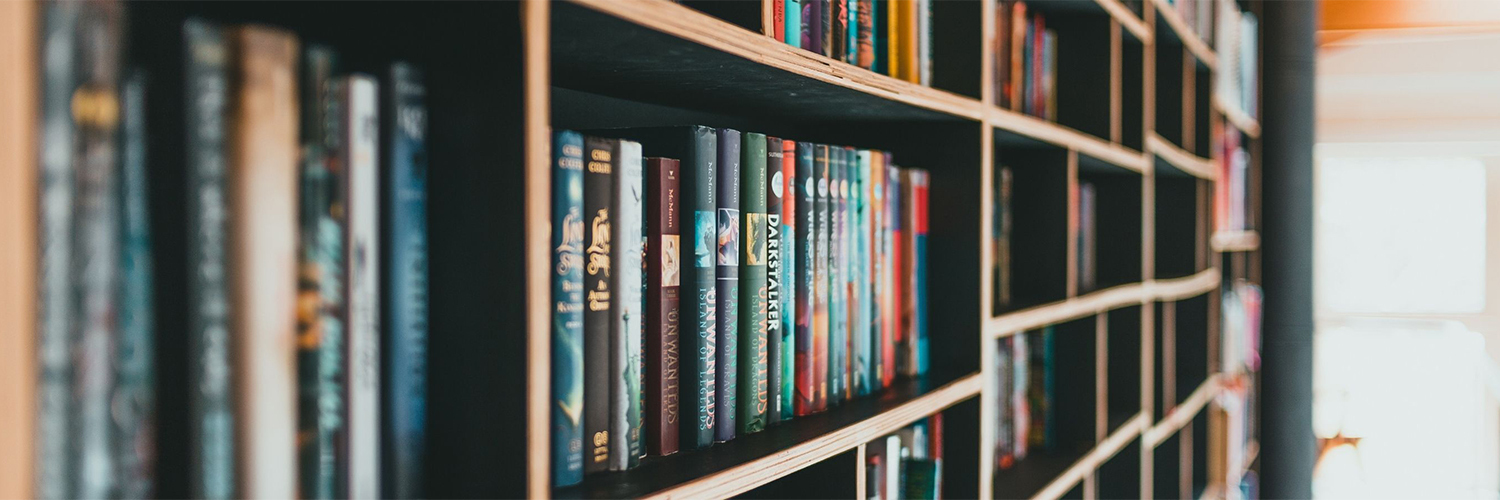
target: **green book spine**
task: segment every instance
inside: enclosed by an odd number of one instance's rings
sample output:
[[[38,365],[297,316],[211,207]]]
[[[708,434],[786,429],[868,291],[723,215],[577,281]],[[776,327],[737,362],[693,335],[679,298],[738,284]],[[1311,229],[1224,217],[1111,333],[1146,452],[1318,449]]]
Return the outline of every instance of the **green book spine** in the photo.
[[[738,431],[746,434],[764,430],[769,406],[768,377],[768,291],[766,199],[767,144],[765,135],[757,133],[744,133],[742,142],[740,195],[742,224],[740,273],[741,311],[739,326],[739,350],[743,359],[739,359]]]
[[[851,267],[851,283],[853,294],[851,312],[852,324],[851,341],[855,346],[853,372],[855,394],[861,396],[868,394],[874,389],[873,374],[870,312],[871,296],[869,233],[869,211],[868,188],[871,152],[866,150],[856,151],[856,162],[851,170],[853,182],[850,190],[854,217],[852,237],[854,244],[854,257]]]
[[[828,314],[829,330],[828,341],[829,365],[827,377],[829,386],[828,401],[829,406],[837,405],[846,397],[848,357],[847,313],[845,267],[845,216],[847,187],[845,149],[832,145],[829,149],[829,230],[827,237],[829,242],[827,287],[829,299]]]

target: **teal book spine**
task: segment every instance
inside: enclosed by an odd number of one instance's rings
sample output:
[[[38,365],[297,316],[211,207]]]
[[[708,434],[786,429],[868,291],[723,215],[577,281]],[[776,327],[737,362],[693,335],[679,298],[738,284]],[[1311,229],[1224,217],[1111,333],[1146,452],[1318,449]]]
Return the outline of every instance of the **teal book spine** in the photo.
[[[766,423],[771,426],[782,421],[783,373],[781,363],[785,346],[783,319],[787,313],[785,307],[786,282],[784,278],[785,256],[785,229],[783,223],[783,171],[784,141],[775,137],[768,137],[766,141],[766,178],[765,182],[766,210],[766,272],[767,278],[766,295],[767,377],[767,400]]]
[[[154,350],[155,342],[152,291],[153,264],[148,204],[148,184],[146,176],[146,149],[145,98],[147,79],[143,72],[135,71],[128,75],[121,90],[121,139],[122,149],[120,175],[120,228],[119,309],[117,316],[119,335],[116,346],[116,383],[113,397],[114,447],[116,455],[117,493],[123,498],[146,498],[154,496],[154,446],[142,446],[152,439],[156,429]]]
[[[684,316],[694,318],[693,330],[685,340],[686,346],[691,346],[690,365],[684,370],[688,378],[682,382],[692,392],[683,398],[683,413],[693,420],[683,425],[681,447],[686,450],[699,449],[712,445],[716,411],[716,392],[717,338],[716,231],[717,195],[716,188],[718,139],[716,130],[708,127],[691,127],[688,131],[690,144],[683,158],[683,205],[685,214],[691,213],[691,221],[684,227],[686,247],[684,251],[693,261],[683,268],[685,281],[692,295],[681,302]]]
[[[614,292],[611,303],[609,334],[609,375],[610,381],[609,416],[609,470],[629,470],[638,464],[644,444],[641,422],[642,388],[641,366],[643,347],[643,284],[642,209],[644,202],[644,168],[641,144],[633,141],[620,140],[614,158],[611,200],[612,214],[616,215],[611,226],[610,287]]]
[[[851,316],[853,324],[851,338],[855,346],[853,373],[855,394],[861,396],[869,394],[874,386],[872,374],[873,370],[870,313],[871,280],[868,274],[870,270],[868,198],[867,200],[871,152],[866,150],[856,151],[851,190],[851,202],[854,208],[854,222],[853,226],[854,256],[850,281],[854,296],[852,301]]]
[[[789,45],[793,47],[801,48],[802,34],[802,4],[803,0],[785,0],[784,13],[784,41]]]
[[[798,268],[795,247],[797,242],[796,219],[797,198],[796,167],[799,159],[795,141],[783,140],[782,167],[778,177],[770,180],[773,191],[780,187],[781,265],[781,341],[780,357],[772,360],[774,370],[781,370],[778,410],[780,414],[779,420],[790,420],[794,415],[795,373],[797,344],[796,323],[798,297],[797,276]]]
[[[718,326],[716,388],[717,393],[714,441],[719,442],[732,440],[736,434],[737,394],[738,390],[739,278],[741,211],[740,189],[741,179],[741,132],[730,129],[719,129],[717,200],[718,204],[716,252],[717,318]]]
[[[845,278],[845,217],[847,188],[845,151],[843,147],[829,146],[829,189],[828,276],[827,280],[829,333],[828,338],[828,406],[835,406],[846,398],[848,358],[847,311],[846,294],[847,282]]]
[[[383,423],[384,496],[391,498],[416,498],[424,496],[424,468],[426,449],[428,306],[427,152],[426,91],[422,70],[408,63],[396,62],[389,69],[386,142],[387,207],[384,234],[387,241],[385,320],[387,342],[386,361],[388,369]],[[575,204],[570,236],[575,236],[569,251],[581,252],[582,138],[573,132],[569,141],[571,170],[567,174],[576,185],[570,201]],[[570,270],[576,273],[570,290],[574,295],[571,311],[575,354],[568,365],[580,373],[571,380],[581,384],[581,310],[582,276],[578,269],[579,256],[573,259]],[[576,411],[582,403],[580,384],[571,406]],[[581,433],[575,465],[581,475]],[[564,145],[558,144],[559,163]],[[559,242],[554,241],[553,251],[560,250]],[[558,362],[554,355],[554,371]]]
[[[738,402],[737,413],[738,433],[747,434],[761,431],[765,428],[769,404],[768,377],[768,322],[767,211],[766,181],[767,145],[765,134],[745,133],[742,138],[740,195],[742,228],[740,243],[740,284],[739,351]]]
[[[843,45],[844,52],[842,60],[851,64],[857,65],[859,60],[859,13],[862,8],[862,4],[872,0],[847,0],[844,25],[845,29],[843,35],[845,39]]]
[[[576,132],[559,130],[554,137],[555,159],[552,182],[552,299],[554,303],[552,329],[552,469],[554,486],[567,486],[581,483],[584,471],[583,382],[584,370],[583,347],[583,253],[584,237],[583,204],[583,137]]]

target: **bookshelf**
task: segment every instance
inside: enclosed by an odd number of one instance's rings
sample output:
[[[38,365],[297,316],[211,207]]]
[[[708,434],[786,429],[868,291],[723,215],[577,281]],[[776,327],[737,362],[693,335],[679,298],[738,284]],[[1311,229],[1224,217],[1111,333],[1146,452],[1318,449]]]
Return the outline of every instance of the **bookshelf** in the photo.
[[[944,496],[959,498],[1214,496],[1225,462],[1223,424],[1212,403],[1231,375],[1216,373],[1219,289],[1233,280],[1259,281],[1259,236],[1252,230],[1214,233],[1212,199],[1220,158],[1209,132],[1216,123],[1241,131],[1253,152],[1261,132],[1256,118],[1212,96],[1218,57],[1165,0],[1059,0],[1040,3],[1050,17],[1090,49],[1060,54],[1058,123],[999,108],[993,89],[993,3],[934,1],[933,87],[916,85],[783,44],[767,35],[771,1],[675,3],[664,0],[526,0],[485,4],[390,3],[356,13],[348,4],[316,2],[270,8],[246,3],[130,5],[132,55],[158,75],[176,76],[171,63],[152,55],[188,16],[279,25],[365,56],[401,55],[431,68],[433,137],[433,163],[455,165],[432,173],[432,304],[429,495],[548,498],[722,498],[835,481],[840,495],[863,493],[865,444],[933,414],[945,411]],[[631,471],[589,475],[581,486],[554,490],[549,479],[550,289],[550,186],[552,130],[688,123],[729,126],[792,138],[881,148],[932,172],[932,375],[705,450],[648,458]],[[8,72],[0,99],[1,170],[0,251],[0,318],[5,373],[26,373],[34,325],[35,110],[30,107],[36,79],[34,1],[0,3],[0,60],[31,71]],[[994,342],[1048,326],[1078,343],[1082,417],[1080,447],[1040,453],[995,472]],[[1039,269],[1016,306],[993,310],[995,257],[991,252],[997,166],[1014,161],[1019,179],[1035,183],[1034,198],[1020,201],[1037,250],[1016,252],[1012,264]],[[1069,194],[1083,181],[1099,186],[1099,286],[1080,290],[1078,233],[1066,221],[1077,214]],[[0,411],[0,471],[29,470],[30,417],[22,403]],[[163,496],[186,496],[185,443],[167,434],[158,445]],[[162,428],[174,423],[171,391],[181,389],[182,365],[164,361]],[[31,401],[27,385],[21,375],[0,377],[5,400]],[[0,496],[31,497],[30,477],[7,475]],[[1252,154],[1250,206],[1258,208],[1258,154]],[[165,183],[183,180],[170,164],[153,167]],[[181,188],[153,188],[153,195],[180,201]],[[179,325],[166,327],[162,342],[182,339]]]

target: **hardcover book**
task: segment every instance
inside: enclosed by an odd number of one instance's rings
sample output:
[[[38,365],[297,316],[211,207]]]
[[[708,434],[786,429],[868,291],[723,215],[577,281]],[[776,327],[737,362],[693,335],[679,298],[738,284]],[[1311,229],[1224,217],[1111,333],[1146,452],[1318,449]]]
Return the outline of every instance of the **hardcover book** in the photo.
[[[612,268],[612,230],[614,158],[618,155],[619,140],[586,136],[584,140],[583,209],[585,229],[584,304],[583,320],[584,336],[584,355],[583,418],[585,443],[584,472],[607,471],[610,461],[611,348]]]
[[[119,297],[118,338],[114,355],[116,370],[112,408],[117,492],[123,498],[146,498],[154,495],[155,446],[152,442],[156,431],[154,349],[156,343],[152,293],[153,262],[148,204],[148,185],[146,175],[146,146],[145,99],[147,79],[143,72],[135,71],[126,77],[121,90],[121,164],[118,185],[121,191],[119,213],[120,236],[119,281],[115,294]]]
[[[742,143],[740,197],[742,222],[740,240],[740,292],[739,351],[744,359],[739,359],[739,388],[737,414],[739,433],[746,434],[762,431],[765,427],[769,403],[768,376],[768,328],[767,317],[768,303],[766,195],[767,139],[762,133],[744,133]]]
[[[232,369],[229,346],[231,304],[229,294],[231,283],[227,260],[228,247],[226,150],[229,52],[222,30],[211,24],[190,18],[184,25],[185,79],[185,149],[187,188],[187,302],[190,388],[190,494],[195,497],[210,499],[235,498],[234,414],[229,374]],[[44,99],[50,111],[52,85],[47,85]],[[44,226],[42,238],[49,238]]]
[[[796,329],[798,290],[797,284],[799,267],[795,249],[798,233],[796,229],[798,189],[796,179],[798,156],[799,152],[794,141],[782,140],[781,172],[779,176],[770,180],[772,190],[781,189],[778,193],[781,202],[780,213],[781,241],[780,245],[781,285],[781,323],[779,333],[781,337],[780,356],[772,359],[772,370],[781,371],[777,407],[780,413],[780,420],[790,420],[794,415],[794,409],[796,353],[798,345]]]
[[[647,218],[646,233],[648,237],[646,261],[647,296],[646,323],[645,393],[646,397],[645,436],[648,452],[655,455],[671,455],[679,450],[680,417],[680,390],[681,316],[680,312],[682,205],[680,162],[674,158],[647,158]]]
[[[610,381],[609,470],[626,470],[636,465],[643,450],[641,422],[642,410],[641,368],[643,303],[642,254],[642,207],[644,202],[642,153],[640,143],[620,139],[614,157],[611,202],[611,212],[614,216],[610,238],[613,243],[610,255],[610,288],[615,294],[611,302],[609,340],[610,362],[608,366]]]
[[[330,47],[314,45],[305,49],[302,60],[301,100],[302,110],[302,162],[300,174],[300,226],[298,335],[299,419],[299,493],[305,498],[333,498],[347,495],[347,483],[339,472],[347,469],[349,456],[340,449],[346,443],[345,354],[346,333],[345,288],[345,189],[347,173],[338,154],[342,147],[340,105],[332,80],[338,58]]]
[[[720,129],[718,133],[718,169],[717,200],[718,204],[716,252],[718,342],[716,381],[716,416],[714,440],[722,442],[734,439],[736,432],[738,353],[740,224],[740,187],[741,135],[738,130]]]
[[[385,396],[383,416],[384,497],[415,498],[424,496],[424,469],[426,446],[428,307],[427,150],[426,89],[422,71],[409,63],[399,62],[390,65],[386,99],[384,172],[386,184],[385,241],[385,313],[382,322],[387,332]],[[582,138],[569,132],[565,142],[560,134],[557,141],[558,164],[554,171],[566,185],[554,187],[554,205],[565,202],[553,236],[566,236],[568,264],[565,275],[554,276],[554,301],[567,297],[567,308],[554,311],[566,331],[554,331],[554,343],[558,334],[565,334],[573,356],[561,362],[569,373],[573,424],[568,432],[577,445],[560,456],[568,461],[560,471],[581,474],[581,437],[577,411],[581,402],[582,321],[581,314],[582,277],[578,266],[581,256]],[[553,250],[564,253],[563,241],[554,241]],[[554,378],[559,362],[554,352]],[[557,235],[558,229],[572,232]],[[559,195],[558,187],[569,189]]]
[[[838,146],[830,146],[828,166],[829,185],[828,190],[828,234],[827,275],[828,305],[827,309],[828,333],[827,340],[828,348],[828,406],[835,406],[846,398],[848,358],[847,305],[846,300],[847,282],[845,278],[845,212],[846,208],[845,197],[847,190],[845,149]]]
[[[875,51],[875,45],[874,17],[875,9],[874,0],[859,0],[856,27],[855,31],[857,35],[856,44],[857,48],[855,58],[851,60],[859,66],[868,69],[874,69]]]
[[[780,423],[782,416],[782,388],[783,376],[781,363],[784,346],[783,331],[784,299],[785,293],[783,240],[786,233],[783,224],[783,140],[769,136],[766,140],[766,180],[763,184],[766,202],[766,316],[765,320],[766,348],[767,424]]]
[[[916,301],[916,251],[915,246],[916,220],[916,176],[911,169],[900,169],[902,202],[900,216],[902,220],[902,231],[897,243],[901,248],[901,270],[897,278],[901,282],[899,304],[901,313],[900,328],[901,336],[897,344],[898,354],[898,370],[902,376],[913,377],[918,375],[918,340]]]
[[[802,34],[801,48],[808,50],[822,55],[824,46],[824,10],[828,0],[803,0],[801,20],[802,24],[801,34]]]
[[[802,23],[802,15],[804,2],[801,0],[784,0],[784,36],[781,40],[794,47],[801,48],[803,36]]]
[[[993,243],[995,303],[993,310],[997,313],[1010,307],[1012,300],[1011,237],[1013,224],[1012,200],[1013,194],[1013,171],[1008,167],[1001,166],[996,175],[995,208],[992,221]]]
[[[566,486],[581,483],[584,470],[584,431],[583,422],[584,384],[583,251],[584,241],[583,198],[583,136],[571,131],[559,131],[554,136],[555,160],[552,179],[552,226],[553,272],[552,300],[554,304],[552,327],[552,469],[555,486]]]
[[[869,182],[865,189],[867,198],[869,267],[868,288],[870,286],[868,335],[871,339],[871,382],[876,389],[888,387],[891,381],[885,377],[885,367],[888,361],[884,351],[884,296],[890,292],[885,283],[885,249],[883,244],[886,228],[884,213],[885,195],[884,190],[885,152],[875,151],[870,156],[870,164],[868,170]]]
[[[853,376],[852,390],[858,397],[872,393],[875,384],[872,375],[872,346],[870,312],[870,300],[871,290],[869,276],[871,267],[869,245],[868,192],[871,152],[867,150],[855,151],[851,182],[850,196],[854,222],[851,226],[854,251],[850,269],[851,301],[850,313],[852,356],[851,372]]]
[[[837,60],[844,60],[846,52],[848,21],[848,0],[828,0],[825,6],[824,55]]]
[[[914,358],[913,363],[916,376],[928,373],[929,347],[928,331],[927,284],[928,269],[927,264],[928,207],[929,173],[925,170],[911,169],[913,199],[912,208],[912,257],[913,265],[912,290],[908,293],[912,297],[913,309],[912,329],[915,340]]]
[[[344,137],[341,163],[347,171],[348,244],[346,248],[349,331],[347,347],[347,379],[349,479],[348,491],[352,498],[380,497],[380,376],[379,269],[380,256],[379,211],[378,102],[379,90],[375,79],[367,75],[353,75],[336,80],[341,95],[342,133]]]
[[[829,146],[818,144],[813,159],[813,177],[817,189],[813,203],[815,223],[814,242],[814,282],[813,289],[814,311],[812,319],[813,381],[816,386],[813,403],[813,411],[821,411],[827,408],[829,397],[830,360],[829,355],[829,292],[830,276],[829,269],[830,241],[829,158],[830,150]]]
[[[905,327],[905,305],[904,296],[906,264],[903,241],[906,223],[904,208],[906,201],[904,186],[905,182],[900,168],[888,162],[886,179],[889,193],[887,213],[889,217],[890,232],[888,246],[889,252],[889,287],[886,299],[888,315],[886,328],[890,333],[886,335],[889,340],[885,348],[890,360],[888,369],[899,375],[906,375],[902,358],[907,340],[907,331]]]
[[[237,408],[238,496],[288,498],[296,496],[296,361],[289,349],[295,341],[297,177],[298,155],[297,39],[288,32],[253,26],[234,29],[229,37],[237,52],[232,59],[232,73],[241,77],[233,95],[227,161],[231,225],[229,259],[234,313],[230,338],[236,358],[235,400]]]
[[[843,23],[845,27],[844,34],[843,52],[840,56],[840,60],[852,64],[858,64],[859,50],[859,12],[869,0],[847,0],[845,19]]]
[[[770,30],[770,35],[776,40],[781,41],[785,41],[785,16],[786,0],[772,0],[772,14]]]
[[[815,379],[815,365],[816,347],[814,312],[816,291],[817,213],[815,209],[816,190],[816,179],[814,175],[814,146],[806,142],[798,142],[795,147],[796,155],[793,186],[796,190],[796,200],[793,204],[797,238],[792,238],[795,253],[794,332],[795,340],[793,413],[798,416],[809,415],[817,410],[816,402],[817,386]]]

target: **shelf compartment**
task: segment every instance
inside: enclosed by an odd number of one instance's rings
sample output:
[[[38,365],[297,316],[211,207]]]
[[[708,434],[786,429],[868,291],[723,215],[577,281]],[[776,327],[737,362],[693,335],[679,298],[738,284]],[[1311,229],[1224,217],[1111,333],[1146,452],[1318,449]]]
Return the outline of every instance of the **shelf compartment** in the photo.
[[[1166,307],[1159,308],[1165,314],[1169,313],[1174,316],[1175,360],[1175,399],[1163,410],[1169,410],[1178,406],[1189,405],[1194,397],[1204,397],[1199,391],[1205,388],[1210,392],[1218,389],[1212,383],[1209,361],[1214,353],[1210,352],[1209,328],[1208,319],[1211,293],[1161,305],[1172,304],[1170,312]]]
[[[1140,498],[1142,471],[1140,444],[1140,440],[1134,440],[1098,468],[1098,482],[1100,486],[1099,498]]]
[[[997,144],[1027,147],[1036,147],[1047,145],[1074,150],[1080,153],[1125,170],[1143,172],[1150,166],[1142,151],[1109,142],[1061,125],[1005,109],[991,107],[986,119],[995,129],[994,137]]]
[[[1068,247],[1067,194],[1068,186],[1067,152],[1060,148],[1038,145],[1030,147],[1002,145],[994,149],[996,220],[1005,211],[1002,169],[1010,171],[1009,210],[1010,230],[1007,259],[998,240],[992,246],[997,278],[1009,271],[1010,279],[996,279],[995,304],[991,305],[992,315],[1040,304],[1062,300],[1067,297],[1068,265],[1065,255]],[[998,238],[1000,227],[995,227],[994,236]]]
[[[855,120],[981,120],[984,108],[977,99],[899,80],[802,50],[688,7],[661,0],[575,0],[551,4],[552,81],[557,86],[654,103],[665,103],[736,115]]]
[[[1198,64],[1211,68],[1217,67],[1217,60],[1216,55],[1212,48],[1194,32],[1186,22],[1166,0],[1146,0],[1152,3],[1157,16],[1155,24],[1157,45],[1172,45],[1163,41],[1171,42],[1184,47],[1193,54]]]
[[[1187,425],[1205,416],[1208,412],[1204,411],[1207,406],[1219,392],[1220,388],[1219,377],[1215,375],[1207,380],[1187,396],[1182,403],[1168,412],[1153,426],[1143,434],[1143,440],[1147,446],[1158,446]]]
[[[1181,477],[1187,463],[1183,461],[1182,445],[1191,441],[1178,433],[1169,436],[1152,450],[1152,497],[1168,499],[1175,498],[1189,498],[1183,494]],[[1192,458],[1190,453],[1186,458]]]
[[[1189,276],[1209,267],[1209,208],[1212,185],[1207,181],[1196,177],[1180,175],[1159,175],[1154,177],[1154,277],[1159,279]]]
[[[1077,256],[1086,256],[1091,249],[1083,247],[1089,242],[1087,219],[1081,212],[1087,207],[1083,207],[1084,185],[1091,185],[1093,189],[1093,281],[1087,280],[1090,270],[1085,259],[1078,259],[1074,264],[1076,293],[1081,294],[1142,280],[1142,176],[1121,169],[1099,168],[1102,164],[1079,154],[1077,164],[1076,190],[1069,195],[1076,199],[1071,208],[1079,225],[1069,229],[1076,232]]]
[[[921,380],[903,380],[878,395],[850,401],[826,412],[796,419],[778,426],[703,450],[683,452],[669,456],[644,458],[640,466],[629,471],[588,475],[580,486],[554,490],[554,496],[561,498],[635,498],[726,497],[749,491],[798,470],[839,455],[875,438],[892,433],[918,420],[964,400],[977,396],[983,384],[977,372],[954,378],[931,376]]]
[[[1107,405],[1105,411],[1110,418],[1139,413],[1142,407],[1142,306],[1135,305],[1118,309],[1102,314],[1099,327],[1105,331],[1106,378],[1104,382]],[[1115,432],[1114,428],[1106,432]]]
[[[731,496],[737,499],[809,498],[856,498],[858,453],[858,448],[856,447],[776,479],[753,489]]]
[[[1151,43],[1152,34],[1139,14],[1119,0],[1051,0],[1040,2],[1028,3],[1027,8],[1041,11],[1051,15],[1066,15],[1082,17],[1102,18],[1105,22],[1112,20],[1120,23],[1124,31],[1131,37],[1142,43]]]
[[[1096,473],[1105,462],[1126,452],[1121,451],[1135,446],[1145,421],[1144,415],[1136,415],[1114,433],[1085,453],[1078,455],[1046,456],[1032,469],[1011,469],[1011,474],[997,473],[995,477],[995,498],[1035,498],[1048,499],[1059,498],[1075,488],[1087,476]],[[1139,495],[1133,493],[1121,497],[1131,498]],[[1040,489],[1036,488],[1037,483],[1041,485]]]
[[[1155,164],[1158,173],[1165,175],[1189,175],[1208,180],[1218,180],[1218,171],[1209,159],[1197,156],[1178,147],[1158,134],[1153,134],[1147,137],[1147,149],[1149,153],[1155,156]]]

